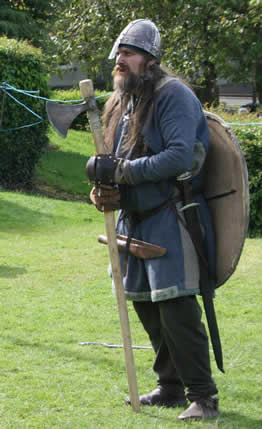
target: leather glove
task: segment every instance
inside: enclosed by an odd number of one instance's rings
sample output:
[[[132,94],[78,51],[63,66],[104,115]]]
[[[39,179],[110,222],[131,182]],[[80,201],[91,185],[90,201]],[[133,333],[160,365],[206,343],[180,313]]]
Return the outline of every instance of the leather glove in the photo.
[[[100,186],[95,185],[92,189],[90,193],[90,198],[92,202],[96,207],[99,211],[104,212],[108,211],[119,210],[120,208],[120,194],[119,189],[110,185],[98,185]]]
[[[90,157],[87,163],[86,168],[86,172],[88,177],[91,182],[98,184],[110,185],[119,184],[132,184],[132,179],[129,166],[130,161],[121,158],[117,158],[113,155],[104,154]]]

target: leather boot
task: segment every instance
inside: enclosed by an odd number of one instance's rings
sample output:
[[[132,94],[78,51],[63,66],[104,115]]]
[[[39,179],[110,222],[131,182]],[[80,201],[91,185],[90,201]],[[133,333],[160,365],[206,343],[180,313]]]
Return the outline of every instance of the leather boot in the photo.
[[[181,393],[177,393],[171,392],[171,390],[163,386],[159,386],[150,393],[142,395],[139,398],[140,404],[143,405],[154,406],[173,407],[186,406],[187,402],[186,398],[183,392]],[[126,398],[125,403],[129,405],[131,404],[130,398]]]
[[[218,417],[219,413],[218,406],[218,398],[209,397],[207,398],[203,398],[195,401],[191,403],[191,404],[183,413],[178,416],[178,419],[183,420],[190,419],[195,420],[197,419],[214,418]]]

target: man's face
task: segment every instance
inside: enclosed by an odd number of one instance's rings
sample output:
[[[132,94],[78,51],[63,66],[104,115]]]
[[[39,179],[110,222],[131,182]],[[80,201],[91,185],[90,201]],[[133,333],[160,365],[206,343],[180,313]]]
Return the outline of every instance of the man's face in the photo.
[[[114,89],[118,88],[122,89],[130,87],[130,81],[135,82],[136,78],[138,78],[144,72],[145,66],[146,61],[145,56],[133,50],[126,47],[119,47],[116,59],[116,65],[113,72],[114,80]]]

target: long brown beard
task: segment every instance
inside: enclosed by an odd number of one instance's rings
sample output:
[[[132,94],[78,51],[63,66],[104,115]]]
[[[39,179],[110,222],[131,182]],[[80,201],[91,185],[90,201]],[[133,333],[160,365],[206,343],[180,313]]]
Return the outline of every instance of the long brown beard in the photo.
[[[126,65],[125,70],[127,72],[127,76],[123,78],[118,79],[118,73],[121,69],[121,67],[117,65],[114,69],[112,74],[114,78],[114,90],[119,91],[122,93],[132,95],[134,92],[139,93],[143,90],[144,82],[144,78],[143,80],[144,75],[138,75],[130,71],[130,70]]]
[[[131,96],[135,89],[139,101],[136,107],[135,112],[130,115],[129,131],[125,143],[125,148],[128,149],[138,142],[141,144],[142,129],[145,123],[147,115],[153,103],[155,88],[158,81],[167,74],[159,65],[153,64],[151,67],[147,68],[144,74],[139,76],[140,77],[134,76],[137,79],[135,88],[133,88],[134,83],[133,76],[129,79],[129,75],[126,82],[115,89],[114,93],[106,103],[103,118],[104,128],[105,144],[108,151],[112,151],[118,123],[123,113],[127,110],[127,106]]]

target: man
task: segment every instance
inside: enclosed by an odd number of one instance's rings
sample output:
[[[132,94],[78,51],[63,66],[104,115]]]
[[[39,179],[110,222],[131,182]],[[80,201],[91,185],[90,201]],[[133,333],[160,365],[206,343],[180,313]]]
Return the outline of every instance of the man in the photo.
[[[117,224],[117,233],[128,236],[127,245],[131,237],[167,248],[167,253],[159,258],[141,259],[127,253],[120,255],[126,298],[132,301],[139,318],[148,334],[156,355],[153,369],[158,374],[158,387],[150,393],[140,396],[140,404],[162,406],[185,406],[188,399],[192,404],[180,415],[178,419],[213,418],[218,416],[217,388],[211,376],[208,339],[201,317],[201,310],[196,298],[200,291],[200,270],[198,253],[190,235],[187,223],[187,210],[192,204],[187,205],[184,199],[184,182],[190,181],[192,200],[198,207],[198,214],[211,276],[215,274],[215,242],[209,213],[201,192],[204,176],[203,164],[208,150],[209,140],[208,126],[199,101],[189,87],[179,79],[168,75],[160,66],[161,50],[161,40],[157,27],[149,20],[140,19],[132,22],[124,29],[116,41],[110,54],[109,59],[117,58],[114,72],[114,92],[106,105],[104,116],[105,143],[111,155],[91,157],[87,165],[87,174],[96,184],[91,193],[92,202],[101,210],[120,209]]]

